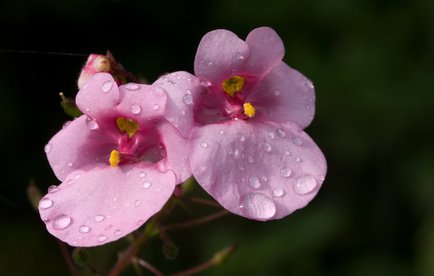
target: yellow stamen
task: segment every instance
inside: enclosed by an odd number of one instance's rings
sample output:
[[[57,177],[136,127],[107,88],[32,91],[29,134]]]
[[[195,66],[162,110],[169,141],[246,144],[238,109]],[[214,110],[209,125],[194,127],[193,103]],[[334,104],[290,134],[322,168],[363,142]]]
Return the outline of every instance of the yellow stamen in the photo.
[[[116,119],[116,124],[120,132],[125,133],[127,133],[129,138],[131,138],[135,135],[138,130],[139,132],[139,126],[137,122],[131,119],[127,119],[122,117],[120,117]]]
[[[254,117],[255,115],[255,110],[254,106],[250,103],[244,103],[243,107],[244,109],[244,114],[250,118]]]
[[[120,162],[120,155],[119,151],[115,150],[112,150],[110,156],[109,161],[111,166],[114,167],[118,166],[118,165]]]
[[[226,93],[232,97],[234,96],[234,94],[239,92],[243,89],[245,81],[246,80],[242,77],[238,76],[234,76],[232,77],[227,79],[222,82],[222,88]]]

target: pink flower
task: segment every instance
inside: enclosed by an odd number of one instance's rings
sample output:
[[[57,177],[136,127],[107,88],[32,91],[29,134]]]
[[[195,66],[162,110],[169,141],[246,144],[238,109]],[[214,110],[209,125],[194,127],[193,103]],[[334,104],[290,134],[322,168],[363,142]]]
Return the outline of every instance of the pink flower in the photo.
[[[206,88],[202,93],[194,95],[194,118],[196,126],[191,135],[191,147],[190,158],[192,171],[199,184],[225,208],[234,213],[248,218],[262,221],[281,218],[306,205],[317,193],[324,179],[326,172],[326,161],[321,151],[314,142],[302,129],[308,126],[314,117],[315,93],[311,81],[282,62],[284,47],[280,38],[271,28],[263,27],[252,31],[244,42],[231,32],[226,30],[217,30],[210,32],[203,37],[198,48],[194,64],[195,74]]]
[[[49,232],[58,238],[74,246],[95,246],[116,240],[135,230],[154,214],[159,211],[173,193],[176,184],[180,183],[191,175],[188,163],[187,142],[172,125],[163,118],[166,112],[166,104],[169,102],[164,89],[156,85],[147,85],[131,83],[118,87],[112,76],[106,73],[97,73],[89,79],[77,95],[76,100],[78,106],[84,115],[69,123],[52,138],[45,148],[49,162],[57,177],[62,181],[61,185],[50,188],[48,194],[42,198],[39,204],[40,214]],[[184,89],[182,84],[166,89]]]

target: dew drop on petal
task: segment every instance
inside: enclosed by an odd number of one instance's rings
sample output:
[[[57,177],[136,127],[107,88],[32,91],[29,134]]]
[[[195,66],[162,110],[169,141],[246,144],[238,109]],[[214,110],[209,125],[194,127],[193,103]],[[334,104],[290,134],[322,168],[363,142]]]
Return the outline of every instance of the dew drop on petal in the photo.
[[[63,129],[69,126],[71,122],[72,121],[67,121],[62,125],[62,129]]]
[[[219,134],[223,135],[224,133],[225,132],[221,129],[218,130]]]
[[[96,120],[90,117],[87,117],[86,119],[86,123],[87,127],[91,130],[94,130],[98,128],[98,125],[96,121],[94,121]]]
[[[131,91],[138,90],[140,88],[139,85],[138,85],[134,83],[129,83],[125,85],[125,88]]]
[[[47,198],[42,198],[39,202],[39,208],[43,210],[50,208],[53,204],[53,201],[51,199]]]
[[[301,139],[302,138],[296,137],[295,136],[292,140],[292,142],[294,145],[301,146],[303,143]]]
[[[193,102],[193,98],[191,94],[186,94],[183,96],[183,100],[184,104],[189,105],[191,105]]]
[[[204,142],[202,142],[201,145],[203,148],[207,148],[209,146],[208,143]]]
[[[142,178],[146,176],[146,173],[143,171],[142,170],[139,174],[139,177]]]
[[[55,185],[51,185],[50,187],[49,185],[48,192],[49,193],[51,194],[56,192],[60,190],[60,189],[59,187]]]
[[[107,81],[103,83],[102,87],[102,91],[105,93],[107,93],[112,89],[113,83],[112,81]]]
[[[158,104],[154,104],[153,106],[153,110],[158,110],[159,109],[159,105]]]
[[[142,187],[146,189],[150,188],[151,186],[151,182],[147,181],[143,182],[143,183]]]
[[[237,52],[235,55],[235,58],[238,60],[244,60],[245,58],[241,53]]]
[[[69,216],[62,214],[56,217],[53,222],[53,228],[57,230],[61,230],[65,229],[70,226],[72,222],[72,218]]]
[[[100,214],[96,215],[94,219],[95,219],[96,222],[100,222],[104,220],[105,218],[105,216]]]
[[[260,193],[249,193],[241,197],[240,204],[240,208],[243,215],[250,218],[261,220],[266,220],[271,218],[275,215],[276,211],[276,207],[271,199],[264,195]]]
[[[79,228],[79,232],[82,233],[89,233],[91,229],[89,226],[85,225],[81,225]]]
[[[286,137],[286,133],[282,128],[278,128],[276,131],[277,135],[281,138],[285,138]]]
[[[136,199],[135,204],[136,207],[140,206],[141,202],[141,200],[137,200]]]
[[[273,190],[273,196],[278,197],[282,197],[284,194],[284,190],[280,188],[277,188]]]
[[[114,232],[114,236],[118,236],[122,235],[123,231],[119,229]]]
[[[256,176],[253,175],[249,177],[249,184],[251,188],[255,189],[259,189],[261,185],[259,178]]]
[[[241,141],[239,142],[244,142],[246,138],[245,137],[244,135],[241,135],[239,140]]]
[[[47,154],[48,153],[52,150],[52,144],[48,143],[50,144],[45,145],[44,150]]]
[[[308,175],[303,175],[305,176],[300,176],[295,179],[293,184],[293,188],[296,193],[300,195],[304,195],[308,194],[313,191],[314,191],[317,186],[317,181],[314,176]]]
[[[143,225],[144,221],[145,220],[138,220],[136,223],[136,225],[140,226]]]
[[[273,93],[275,96],[279,96],[281,93],[282,92],[278,89],[274,89],[273,92]]]
[[[107,240],[107,236],[103,235],[99,235],[101,236],[98,236],[97,240],[99,241],[97,242],[103,242]]]
[[[268,132],[268,136],[270,139],[274,139],[275,138],[275,134],[272,132]]]
[[[265,176],[262,176],[261,179],[263,182],[267,182],[268,180],[269,179]]]
[[[299,163],[301,163],[303,161],[300,157],[296,156],[298,157],[295,157],[295,161]]]
[[[286,178],[290,177],[292,174],[292,170],[289,168],[282,168],[280,171],[280,176]]]
[[[141,110],[141,107],[137,104],[132,104],[130,107],[130,109],[131,113],[136,115],[140,114]]]
[[[252,156],[248,156],[247,160],[251,165],[254,161],[254,160]]]
[[[266,152],[270,152],[272,148],[270,144],[268,143],[264,143],[264,149]]]

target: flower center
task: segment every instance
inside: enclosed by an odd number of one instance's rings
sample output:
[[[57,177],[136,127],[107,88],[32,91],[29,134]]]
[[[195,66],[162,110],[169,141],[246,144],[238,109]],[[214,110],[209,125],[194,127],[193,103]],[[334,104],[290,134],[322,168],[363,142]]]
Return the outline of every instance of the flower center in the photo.
[[[118,165],[120,162],[120,155],[119,151],[115,150],[112,150],[110,156],[109,161],[111,166],[114,167],[118,166]]]
[[[116,119],[116,124],[118,128],[121,133],[127,133],[129,138],[131,139],[137,132],[140,128],[138,123],[132,119],[120,117]]]
[[[245,115],[250,118],[254,117],[255,115],[255,107],[250,103],[244,103],[243,106],[244,115]]]
[[[233,77],[226,79],[222,82],[222,87],[223,91],[227,93],[229,96],[233,97],[235,93],[241,92],[244,86],[245,80],[243,77],[237,76],[233,76]]]

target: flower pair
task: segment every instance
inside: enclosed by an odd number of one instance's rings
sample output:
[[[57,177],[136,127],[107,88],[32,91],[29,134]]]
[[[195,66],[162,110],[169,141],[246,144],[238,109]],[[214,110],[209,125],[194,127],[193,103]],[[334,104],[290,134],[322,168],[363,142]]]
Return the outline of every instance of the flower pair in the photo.
[[[205,35],[200,43],[195,60],[195,76],[185,72],[176,72],[163,76],[151,85],[132,83],[118,86],[109,73],[95,73],[82,86],[75,101],[84,114],[65,127],[52,138],[45,148],[50,164],[62,184],[52,188],[39,204],[40,214],[51,234],[74,246],[94,246],[116,240],[135,230],[161,209],[172,194],[176,185],[193,175],[201,186],[227,210],[248,218],[262,221],[281,218],[304,206],[314,197],[322,183],[326,172],[326,162],[319,148],[303,130],[313,120],[315,95],[312,83],[302,75],[282,62],[284,49],[282,41],[272,29],[265,27],[253,30],[244,41],[228,30],[216,30]]]

